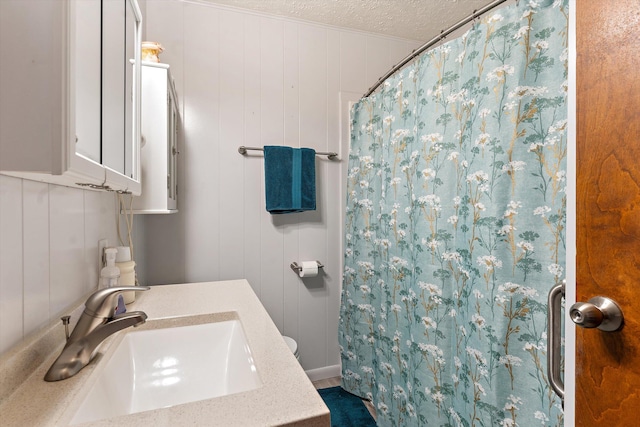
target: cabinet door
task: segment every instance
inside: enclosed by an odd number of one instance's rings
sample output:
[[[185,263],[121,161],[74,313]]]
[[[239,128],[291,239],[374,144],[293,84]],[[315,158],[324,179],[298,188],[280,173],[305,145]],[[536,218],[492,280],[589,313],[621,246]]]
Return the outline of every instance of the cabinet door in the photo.
[[[179,123],[180,122],[177,96],[168,64],[144,62],[142,68],[141,88],[142,92],[142,132],[146,141],[141,150],[142,194],[133,200],[133,212],[141,214],[168,214],[177,212],[177,204],[178,168],[177,164]]]
[[[136,0],[43,0],[36,2],[20,0],[0,0],[0,50],[2,54],[0,67],[0,173],[51,183],[72,186],[87,186],[140,193],[139,137],[140,115],[139,86],[140,70],[141,14]],[[103,136],[102,129],[106,129],[111,133]],[[128,53],[125,47],[127,43],[131,45]],[[135,64],[131,66],[130,59],[135,59]],[[103,68],[107,62],[111,68]]]
[[[167,201],[169,209],[177,209],[177,156],[179,152],[178,147],[178,137],[179,115],[177,111],[177,107],[176,102],[171,95],[168,95],[168,142],[167,146],[168,150],[167,156],[168,162],[167,169],[168,173],[167,180]],[[171,87],[171,82],[169,82],[169,87]],[[173,93],[169,91],[169,94]]]
[[[133,163],[136,157],[134,153],[136,136],[134,126],[136,121],[135,118],[136,111],[134,105],[136,101],[134,94],[135,87],[134,82],[136,78],[135,73],[136,65],[132,66],[131,61],[135,61],[136,55],[136,47],[139,52],[141,48],[140,44],[136,44],[136,35],[138,22],[134,13],[132,4],[127,0],[125,14],[125,49],[124,53],[125,89],[125,95],[123,100],[124,110],[124,126],[125,130],[124,141],[124,175],[131,178],[135,178],[135,167]]]
[[[121,188],[126,185],[127,190],[137,195],[140,191],[140,165],[139,161],[140,129],[140,93],[139,89],[140,71],[141,16],[136,0],[102,0],[102,142],[101,149],[102,163],[106,168],[108,186]]]

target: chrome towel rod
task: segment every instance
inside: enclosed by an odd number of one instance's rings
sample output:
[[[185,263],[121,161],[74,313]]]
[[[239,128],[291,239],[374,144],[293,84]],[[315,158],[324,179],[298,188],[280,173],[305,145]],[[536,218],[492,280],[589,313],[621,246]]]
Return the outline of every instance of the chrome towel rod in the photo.
[[[248,150],[260,151],[264,151],[264,149],[259,147],[251,147],[241,146],[238,148],[238,152],[243,155],[245,155],[246,154]],[[334,152],[316,152],[316,155],[326,155],[330,160],[334,160],[338,158],[338,154]]]

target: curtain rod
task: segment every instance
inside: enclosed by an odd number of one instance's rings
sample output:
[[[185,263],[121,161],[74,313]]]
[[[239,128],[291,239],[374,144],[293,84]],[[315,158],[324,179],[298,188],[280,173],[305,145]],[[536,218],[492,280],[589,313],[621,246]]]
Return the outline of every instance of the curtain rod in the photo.
[[[386,80],[419,55],[448,36],[450,34],[492,9],[509,0],[494,0],[493,2],[482,8],[473,12],[472,14],[445,30],[442,30],[439,35],[433,38],[418,48],[412,51],[413,52],[403,59],[384,75],[378,79],[375,85],[372,86],[363,97],[365,98],[369,96]]]

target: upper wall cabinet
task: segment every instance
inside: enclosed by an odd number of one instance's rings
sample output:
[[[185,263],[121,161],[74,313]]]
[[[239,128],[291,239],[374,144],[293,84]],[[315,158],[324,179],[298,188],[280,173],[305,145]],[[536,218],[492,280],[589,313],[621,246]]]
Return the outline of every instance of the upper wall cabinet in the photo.
[[[140,194],[140,63],[142,18],[137,0],[45,0],[34,2],[19,0],[0,0],[0,7],[0,94],[0,171],[14,176],[65,185],[130,192],[136,195]]]
[[[142,214],[165,214],[177,212],[177,202],[178,190],[177,173],[178,137],[180,118],[178,111],[178,101],[173,78],[168,64],[142,61],[142,70],[141,86],[142,94],[142,135],[145,142],[141,150],[142,186],[142,196],[133,199],[133,213]]]

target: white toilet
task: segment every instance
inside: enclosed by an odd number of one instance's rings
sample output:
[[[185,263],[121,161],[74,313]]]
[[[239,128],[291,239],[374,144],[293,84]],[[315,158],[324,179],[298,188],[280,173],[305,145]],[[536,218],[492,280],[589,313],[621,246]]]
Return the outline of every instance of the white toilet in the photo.
[[[297,342],[293,339],[287,336],[283,336],[283,338],[286,343],[295,357],[299,360],[299,356]]]

